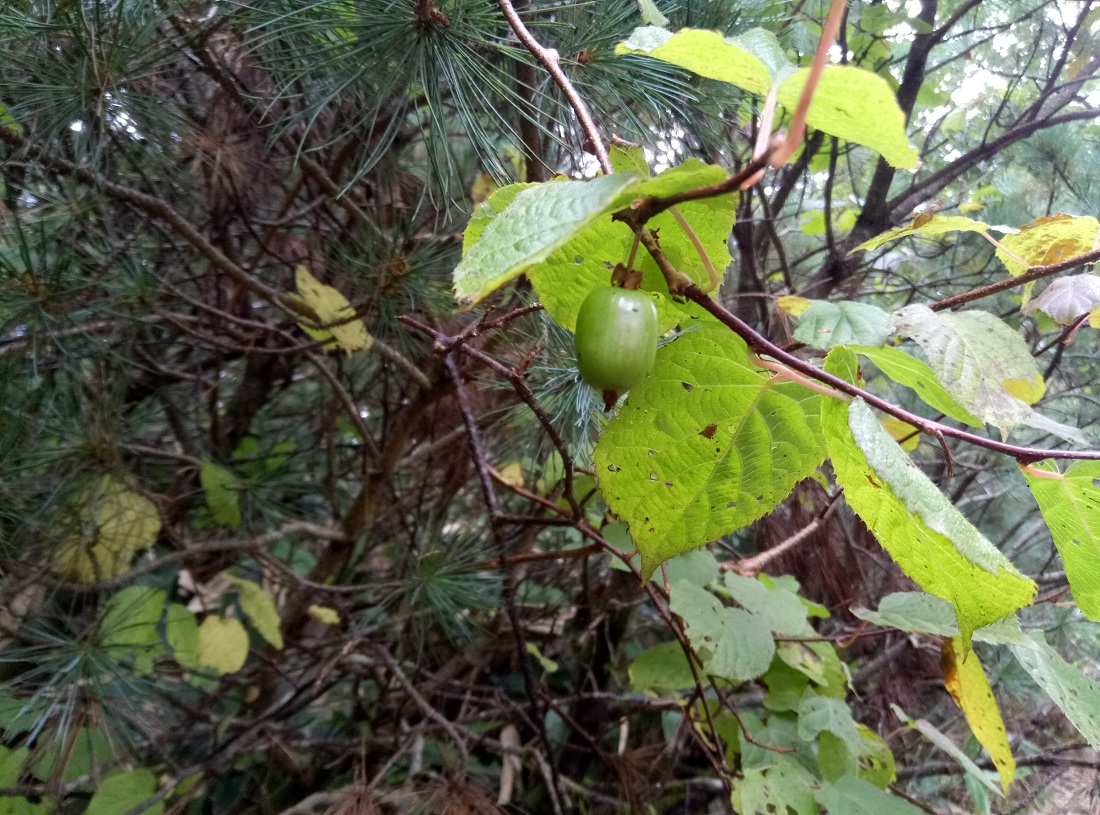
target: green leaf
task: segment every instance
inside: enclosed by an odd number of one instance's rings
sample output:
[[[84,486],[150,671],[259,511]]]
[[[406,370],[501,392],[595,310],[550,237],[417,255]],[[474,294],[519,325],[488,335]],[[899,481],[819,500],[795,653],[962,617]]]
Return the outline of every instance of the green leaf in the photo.
[[[205,492],[207,506],[216,522],[226,526],[235,531],[239,529],[241,518],[238,481],[233,473],[205,458],[200,465],[200,480]]]
[[[896,592],[883,597],[876,612],[858,606],[851,609],[852,613],[858,618],[879,626],[890,627],[913,633],[929,633],[947,637],[956,636],[960,633],[954,609],[949,602],[922,592]]]
[[[788,642],[778,642],[776,648],[778,658],[791,668],[804,674],[815,684],[819,695],[844,699],[847,694],[849,679],[847,670],[831,644],[822,642]]]
[[[820,809],[814,800],[811,790],[820,782],[795,760],[786,755],[776,754],[773,765],[765,769],[749,768],[744,770],[741,778],[735,780],[731,802],[739,815],[757,815],[761,813],[781,813],[785,815],[818,815]]]
[[[812,630],[807,621],[807,610],[799,596],[782,588],[770,588],[758,579],[746,577],[732,572],[727,572],[724,579],[724,587],[734,601],[747,611],[759,617],[766,622],[772,632],[781,636],[803,636],[812,635]]]
[[[993,781],[990,773],[979,768],[968,755],[947,736],[925,719],[909,720],[907,716],[903,716],[895,704],[894,710],[903,721],[908,720],[909,726],[921,733],[934,745],[953,759],[962,767],[969,777],[973,778],[992,793],[996,798],[1003,798],[1004,794]]]
[[[105,777],[93,796],[84,815],[122,815],[145,801],[157,791],[156,777],[150,769],[140,768],[131,772],[116,770]],[[145,809],[143,815],[161,815],[164,810],[164,803],[158,802]]]
[[[153,660],[164,651],[156,628],[167,597],[165,590],[139,586],[131,586],[114,593],[109,601],[99,626],[98,642],[101,647],[109,652],[112,659],[121,660],[129,656],[134,657],[134,671],[138,674],[151,673]]]
[[[1036,309],[1046,314],[1058,325],[1067,326],[1073,324],[1076,320],[1100,307],[1100,277],[1092,274],[1082,274],[1057,278],[1048,285],[1041,294],[1022,307],[1025,314],[1032,314]]]
[[[201,667],[199,659],[199,625],[194,615],[187,607],[180,604],[173,603],[169,605],[165,616],[166,638],[177,662],[186,667],[194,669]]]
[[[740,609],[724,607],[718,599],[709,592],[686,581],[679,581],[671,585],[670,609],[685,621],[687,635],[692,647],[703,660],[705,672],[734,681],[747,681],[762,675],[767,671],[775,652],[775,645],[765,621]]]
[[[652,0],[637,0],[641,14],[643,22],[649,25],[661,27],[667,26],[669,21],[660,11]]]
[[[638,655],[630,665],[629,672],[631,687],[635,692],[645,692],[676,691],[694,688],[696,683],[687,659],[679,642],[670,642],[650,648]]]
[[[825,350],[837,345],[879,346],[889,341],[894,332],[890,314],[876,307],[853,301],[811,301],[812,305],[798,316],[798,324],[793,338],[812,347]]]
[[[474,211],[463,233],[463,255],[467,252],[471,246],[478,242],[488,225],[513,202],[518,193],[528,188],[540,186],[536,183],[517,183],[506,186],[495,191],[481,204]]]
[[[806,674],[790,666],[779,656],[778,652],[785,643],[779,643],[777,647],[777,656],[767,672],[762,676],[761,681],[767,686],[768,690],[763,702],[765,709],[775,712],[797,711],[802,702],[802,698],[810,680]]]
[[[859,778],[848,776],[835,781],[823,783],[814,793],[815,799],[832,814],[841,815],[924,815],[924,811],[896,796],[890,794],[871,783]]]
[[[975,529],[922,472],[913,465],[861,398],[854,399],[850,407],[832,398],[823,404],[822,420],[837,480],[844,488],[846,501],[900,566],[924,591],[953,603],[964,640],[968,643],[972,632],[1030,603],[1036,585],[1019,573],[1007,559]],[[826,369],[852,382],[856,370],[855,355],[848,349],[835,347],[826,360]]]
[[[916,215],[909,226],[896,228],[872,238],[850,251],[871,251],[891,241],[912,235],[930,238],[957,231],[970,232],[988,232],[990,225],[960,216]]]
[[[283,649],[284,643],[281,628],[281,621],[274,600],[261,586],[251,581],[228,574],[223,572],[222,576],[238,589],[238,595],[242,609],[250,619],[253,625],[265,640],[277,649]]]
[[[824,697],[808,690],[804,695],[798,710],[798,729],[799,737],[806,741],[813,741],[821,733],[827,730],[843,742],[851,754],[858,755],[861,749],[861,738],[848,706],[843,699]]]
[[[1018,233],[1004,236],[1000,241],[1001,247],[996,253],[1012,276],[1021,275],[1032,266],[1054,264],[1091,251],[1093,247],[1100,224],[1095,217],[1075,217],[1059,213],[1054,215],[1040,218],[1027,225],[1020,227]]]
[[[771,85],[770,72],[762,60],[739,45],[731,38],[725,38],[717,31],[684,28],[674,33],[652,26],[635,29],[630,38],[616,46],[616,54],[643,54],[686,69],[698,75],[728,83],[760,95],[766,95]]]
[[[645,156],[645,151],[643,147],[634,145],[626,146],[618,144],[611,144],[608,149],[609,158],[616,173],[632,173],[644,179],[650,177],[650,168]]]
[[[476,241],[467,247],[463,258],[454,271],[453,277],[456,297],[464,303],[475,303],[537,263],[546,259],[552,251],[601,218],[623,205],[622,193],[640,180],[634,174],[616,173],[586,181],[572,180],[549,182],[518,190],[506,208],[486,223]],[[491,213],[494,199],[511,188],[506,188],[492,195],[478,211]],[[622,231],[629,231],[625,225],[615,225]]]
[[[989,312],[980,311],[940,314],[923,305],[912,305],[895,312],[895,324],[900,333],[913,339],[924,351],[938,380],[957,402],[980,419],[996,426],[1006,435],[1018,425],[1027,421],[1032,411],[1028,404],[1042,396],[1042,378],[1026,343],[1018,333]],[[1029,395],[1027,403],[1018,395]]]
[[[831,65],[824,69],[807,112],[807,122],[809,126],[845,140],[865,146],[877,152],[893,167],[911,169],[917,166],[917,151],[911,147],[905,134],[905,117],[898,105],[893,88],[885,79],[869,71],[852,66]],[[778,102],[790,111],[794,111],[811,70],[804,67],[782,82],[778,90]]]
[[[1034,470],[1049,473],[1054,477],[1043,477],[1025,468],[1024,473],[1029,487],[1050,530],[1054,542],[1065,565],[1066,575],[1078,607],[1085,616],[1094,621],[1100,621],[1100,461],[1076,461],[1070,464],[1065,474],[1058,474],[1057,466],[1050,462],[1033,465]]]
[[[1006,645],[1035,682],[1065,714],[1067,718],[1094,749],[1100,749],[1100,683],[1086,676],[1081,670],[1067,662],[1043,639],[1040,632],[1023,633],[1015,617],[977,633],[977,639],[994,644]]]
[[[205,618],[199,628],[199,638],[198,659],[200,666],[212,669],[223,675],[235,673],[242,668],[248,656],[249,644],[247,633],[239,620],[211,614]]]
[[[960,405],[940,384],[931,368],[925,363],[896,348],[889,346],[878,348],[856,346],[851,349],[874,363],[885,376],[897,383],[912,389],[929,406],[951,418],[973,427],[984,427],[984,423]]]
[[[527,275],[549,315],[562,326],[572,332],[581,305],[593,289],[608,286],[613,265],[628,261],[635,234],[623,224],[604,218],[576,234],[542,261],[527,268]],[[720,277],[730,262],[728,238],[734,222],[736,196],[732,194],[679,204],[676,208],[695,234]],[[664,196],[720,182],[729,175],[720,167],[689,158],[689,160],[631,188],[620,204],[625,207],[634,198],[650,195]],[[697,250],[672,213],[665,211],[649,221],[648,226],[659,233],[661,246],[672,265],[703,287],[709,285],[710,279]],[[648,253],[641,251],[636,258],[636,268],[643,272],[642,288],[653,296],[658,309],[660,331],[664,331],[681,322],[690,311],[690,306],[677,304],[669,296],[666,280]]]
[[[594,453],[602,493],[609,506],[630,524],[630,533],[642,554],[642,572],[647,580],[663,561],[721,537],[767,514],[790,493],[796,483],[811,475],[824,458],[823,442],[812,424],[818,397],[802,388],[774,387],[771,377],[752,366],[744,341],[724,328],[702,327],[659,349],[653,373],[632,391],[624,407],[603,431]]]

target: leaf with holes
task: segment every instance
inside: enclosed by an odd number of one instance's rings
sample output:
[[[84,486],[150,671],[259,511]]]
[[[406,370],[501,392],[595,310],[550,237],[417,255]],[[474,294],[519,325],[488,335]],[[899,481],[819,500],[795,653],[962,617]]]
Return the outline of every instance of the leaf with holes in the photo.
[[[907,457],[862,399],[856,398],[850,406],[832,398],[823,404],[822,423],[837,480],[844,488],[846,501],[898,564],[922,589],[953,604],[964,640],[968,643],[973,631],[1030,604],[1036,585],[1022,575],[954,506]],[[826,359],[826,370],[854,382],[856,370],[855,356],[849,349],[835,348]]]
[[[895,325],[900,333],[913,339],[923,349],[938,380],[957,402],[980,419],[997,427],[1006,435],[1017,426],[1028,421],[1033,412],[1029,406],[1041,398],[1044,388],[1042,377],[1024,339],[1014,330],[991,313],[980,311],[940,314],[923,305],[912,305],[895,312]]]
[[[1016,234],[1007,235],[1000,240],[1001,248],[995,252],[1012,276],[1021,275],[1032,266],[1055,264],[1092,251],[1100,228],[1100,224],[1095,217],[1076,217],[1060,213],[1040,218],[1020,228]]]
[[[1054,542],[1064,563],[1066,575],[1079,609],[1091,620],[1100,621],[1100,461],[1074,461],[1063,475],[1052,462],[1038,464],[1024,470],[1028,485],[1050,530]]]
[[[725,607],[713,594],[687,581],[680,580],[671,585],[670,609],[685,621],[687,635],[693,649],[703,661],[705,673],[736,681],[747,681],[761,676],[768,670],[775,652],[775,644],[766,620],[740,609]]]
[[[812,474],[825,456],[816,418],[820,397],[798,386],[774,385],[770,376],[753,366],[743,340],[711,322],[659,349],[653,373],[633,389],[625,405],[604,430],[594,453],[602,493],[609,506],[630,525],[630,533],[642,555],[642,572],[646,579],[665,560],[715,540],[764,516],[789,495],[795,484]]]
[[[888,313],[874,306],[852,301],[811,301],[811,305],[798,315],[798,325],[793,338],[812,347],[825,350],[837,345],[879,346],[889,341],[894,332],[892,321]]]
[[[891,230],[868,240],[856,247],[852,252],[873,250],[891,241],[913,235],[929,238],[937,237],[953,232],[988,232],[990,225],[960,216],[945,216],[923,213],[914,217],[910,225]]]

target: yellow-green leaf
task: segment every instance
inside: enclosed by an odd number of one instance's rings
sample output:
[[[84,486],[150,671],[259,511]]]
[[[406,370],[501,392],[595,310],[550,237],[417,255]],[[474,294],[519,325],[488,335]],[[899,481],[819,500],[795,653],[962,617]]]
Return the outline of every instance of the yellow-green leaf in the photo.
[[[53,568],[61,577],[82,582],[93,582],[118,576],[126,572],[135,553],[154,545],[161,526],[158,510],[151,501],[128,488],[125,482],[110,475],[104,475],[77,496],[77,521],[61,545],[54,558]]]
[[[1021,226],[1016,234],[1007,235],[999,241],[1004,250],[998,249],[996,253],[1011,275],[1016,276],[1024,273],[1032,266],[1048,265],[1060,262],[1091,251],[1095,243],[1100,226],[1100,222],[1094,217],[1076,217],[1060,213],[1040,218],[1025,226]]]
[[[869,251],[877,248],[888,242],[912,235],[917,235],[930,238],[957,231],[987,232],[990,225],[960,216],[949,216],[929,215],[925,213],[915,216],[910,225],[894,229],[870,239],[851,251]]]
[[[318,329],[330,333],[338,345],[350,355],[353,351],[370,349],[373,341],[361,319],[355,318],[355,313],[347,299],[333,287],[322,284],[314,277],[304,265],[298,265],[295,271],[296,284],[300,297],[317,313],[321,326],[308,326],[314,330]]]
[[[203,459],[200,470],[200,482],[204,488],[207,506],[216,522],[225,525],[234,531],[238,531],[241,521],[241,513],[237,480],[233,473],[209,460]]]
[[[733,38],[725,38],[720,32],[688,28],[681,29],[674,33],[654,26],[636,28],[629,39],[616,46],[616,54],[643,54],[684,68],[700,76],[726,82],[759,95],[767,95],[772,79],[764,62],[756,56],[738,45]]]
[[[988,680],[974,650],[964,649],[961,637],[954,637],[949,641],[944,642],[943,657],[946,688],[964,714],[975,737],[989,753],[999,775],[1002,787],[1007,792],[1008,787],[1014,779],[1016,766],[1008,741],[1004,723],[995,700]]]
[[[340,615],[336,610],[329,607],[317,605],[310,605],[307,610],[307,613],[310,618],[328,625],[338,625],[341,621]]]
[[[218,615],[208,615],[199,628],[198,660],[201,667],[210,668],[223,675],[235,673],[243,667],[247,658],[249,649],[248,635],[240,621]]]
[[[284,644],[280,626],[281,622],[274,600],[261,586],[253,582],[224,572],[223,577],[237,588],[241,607],[248,616],[254,626],[264,639],[277,649],[282,649]]]
[[[183,605],[174,603],[169,605],[165,617],[165,628],[166,638],[176,661],[185,667],[195,669],[202,667],[199,657],[200,644],[199,625],[193,613]]]

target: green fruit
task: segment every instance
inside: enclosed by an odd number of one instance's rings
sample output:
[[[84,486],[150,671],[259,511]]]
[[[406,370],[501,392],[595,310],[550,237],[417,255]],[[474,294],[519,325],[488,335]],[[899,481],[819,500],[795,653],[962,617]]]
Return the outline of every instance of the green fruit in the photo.
[[[652,298],[645,292],[614,287],[594,289],[582,304],[576,322],[575,343],[578,365],[582,378],[592,387],[602,392],[624,392],[639,382],[652,370],[658,343],[658,314]]]

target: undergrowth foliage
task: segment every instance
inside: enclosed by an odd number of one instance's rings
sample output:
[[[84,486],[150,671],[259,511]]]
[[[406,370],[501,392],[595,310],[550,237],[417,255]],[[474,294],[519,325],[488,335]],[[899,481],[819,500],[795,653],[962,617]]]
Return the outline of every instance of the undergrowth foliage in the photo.
[[[1095,349],[1100,310],[1096,155],[1099,29],[1093,4],[817,4],[617,1],[572,4],[471,0],[227,4],[24,0],[0,8],[0,609],[0,813],[700,813],[835,815],[1041,811],[1052,767],[1099,765],[1100,687],[1092,677],[1100,617],[1100,465]],[[590,389],[576,367],[573,331],[600,348],[600,319],[576,317],[590,293],[617,284],[654,302],[658,352],[627,393]]]

